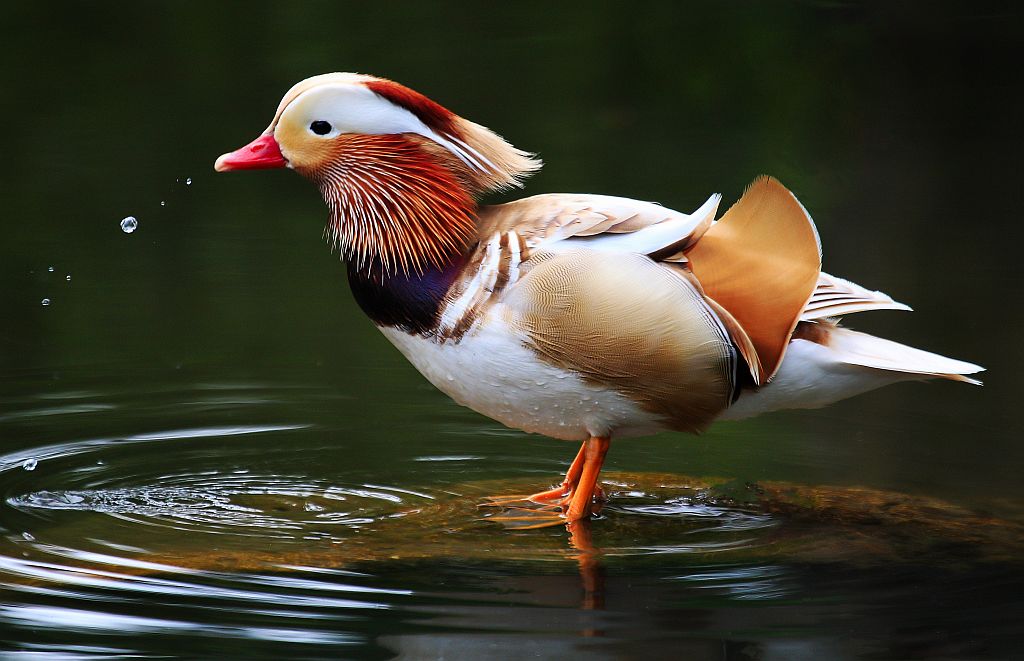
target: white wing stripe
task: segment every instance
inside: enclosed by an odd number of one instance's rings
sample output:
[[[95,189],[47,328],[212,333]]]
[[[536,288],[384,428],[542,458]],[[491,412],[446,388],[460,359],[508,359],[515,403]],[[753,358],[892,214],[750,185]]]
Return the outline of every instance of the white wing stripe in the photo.
[[[627,252],[641,254],[652,254],[678,244],[682,248],[696,240],[710,224],[716,211],[721,198],[720,194],[714,194],[693,214],[689,215],[652,205],[664,218],[640,230],[626,233],[604,233],[591,236],[576,236],[544,246],[556,252],[561,252],[584,247],[590,249],[602,251]]]

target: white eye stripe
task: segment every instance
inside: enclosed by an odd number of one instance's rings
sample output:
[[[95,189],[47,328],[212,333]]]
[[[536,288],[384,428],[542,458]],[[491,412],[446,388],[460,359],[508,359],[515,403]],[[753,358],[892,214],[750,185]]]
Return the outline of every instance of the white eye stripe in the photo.
[[[455,136],[438,134],[410,111],[394,104],[360,84],[337,83],[320,85],[301,94],[281,112],[280,122],[301,122],[310,132],[319,137],[331,137],[344,133],[376,135],[415,133],[431,140],[448,150],[473,169],[484,172],[498,169],[487,158]],[[326,121],[331,124],[332,132],[322,136],[313,132],[310,127],[313,121]]]

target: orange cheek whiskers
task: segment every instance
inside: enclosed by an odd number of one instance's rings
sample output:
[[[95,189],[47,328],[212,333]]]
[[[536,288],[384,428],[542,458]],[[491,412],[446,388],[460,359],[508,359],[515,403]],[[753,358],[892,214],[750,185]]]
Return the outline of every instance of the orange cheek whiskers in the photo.
[[[440,267],[462,252],[473,237],[475,228],[476,205],[465,185],[452,169],[426,150],[414,139],[403,135],[359,136],[340,137],[325,164],[306,173],[318,185],[331,212],[327,233],[332,245],[360,267],[376,259],[388,271],[421,272],[429,265]]]

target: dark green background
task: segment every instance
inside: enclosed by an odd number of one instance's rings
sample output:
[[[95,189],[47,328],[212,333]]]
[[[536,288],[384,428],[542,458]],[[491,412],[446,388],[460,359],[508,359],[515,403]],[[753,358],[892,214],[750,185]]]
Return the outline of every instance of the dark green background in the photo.
[[[334,70],[371,73],[403,82],[545,159],[545,169],[527,182],[526,193],[589,192],[636,197],[690,212],[715,191],[731,203],[757,174],[774,174],[797,194],[819,225],[827,270],[914,306],[915,313],[880,312],[848,318],[849,326],[987,366],[984,388],[948,383],[898,385],[819,411],[778,414],[756,422],[721,424],[700,438],[677,435],[614,444],[608,467],[878,487],[924,494],[1013,516],[1020,514],[1022,355],[1022,89],[1020,78],[1024,15],[1015,3],[696,2],[692,3],[398,3],[270,2],[90,3],[8,2],[0,12],[0,146],[0,442],[7,451],[92,435],[142,433],[199,424],[254,422],[247,409],[224,407],[198,415],[175,408],[197,383],[225,382],[332,393],[314,401],[293,393],[259,414],[270,420],[345,431],[319,439],[317,455],[294,454],[290,470],[311,475],[342,463],[366,467],[365,480],[441,484],[468,476],[391,460],[418,454],[473,453],[491,457],[475,477],[495,477],[534,467],[543,482],[575,448],[523,434],[498,435],[495,424],[459,408],[431,389],[367,321],[352,301],[341,265],[320,236],[327,212],[314,188],[290,171],[214,175],[213,160],[260,134],[287,88],[306,76]],[[115,402],[87,416],[33,414],[49,393],[83,391],[84,402]],[[126,236],[117,223],[128,214],[138,217],[139,230]],[[166,443],[153,460],[175,461]]]
[[[579,191],[626,195],[690,211],[716,190],[731,202],[757,173],[772,173],[795,191],[819,224],[828,271],[889,293],[918,311],[857,316],[851,325],[988,366],[983,390],[949,384],[896,386],[822,412],[792,416],[792,426],[819,425],[822,442],[849,456],[847,480],[885,470],[886,480],[933,462],[937,491],[961,489],[960,480],[1013,488],[1022,455],[1016,401],[1021,390],[1021,93],[1018,79],[1022,15],[1012,4],[648,3],[471,8],[453,4],[243,3],[13,3],[4,10],[2,217],[0,221],[0,387],[16,393],[31,389],[30,376],[69,370],[115,380],[162,381],[181,369],[258,378],[264,370],[297,370],[304,379],[338,381],[338,387],[383,395],[365,405],[387,407],[387,384],[420,379],[362,317],[348,293],[342,269],[320,238],[326,212],[314,188],[289,172],[213,175],[213,158],[254,138],[266,126],[283,91],[304,76],[331,70],[373,72],[405,83],[543,157],[547,167],[528,183],[527,192]],[[131,213],[140,219],[137,233],[121,234],[117,221]],[[778,457],[776,447],[749,451]]]

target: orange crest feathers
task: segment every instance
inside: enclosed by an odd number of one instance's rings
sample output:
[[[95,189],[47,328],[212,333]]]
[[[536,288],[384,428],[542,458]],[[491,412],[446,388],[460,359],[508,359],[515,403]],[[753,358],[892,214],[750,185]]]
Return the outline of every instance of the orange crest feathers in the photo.
[[[532,154],[515,148],[491,130],[460,117],[441,105],[422,94],[400,84],[386,79],[373,79],[363,83],[364,86],[391,103],[410,112],[442,138],[451,142],[446,146],[467,165],[468,176],[475,192],[479,194],[522,186],[522,180],[542,167],[542,162]]]

